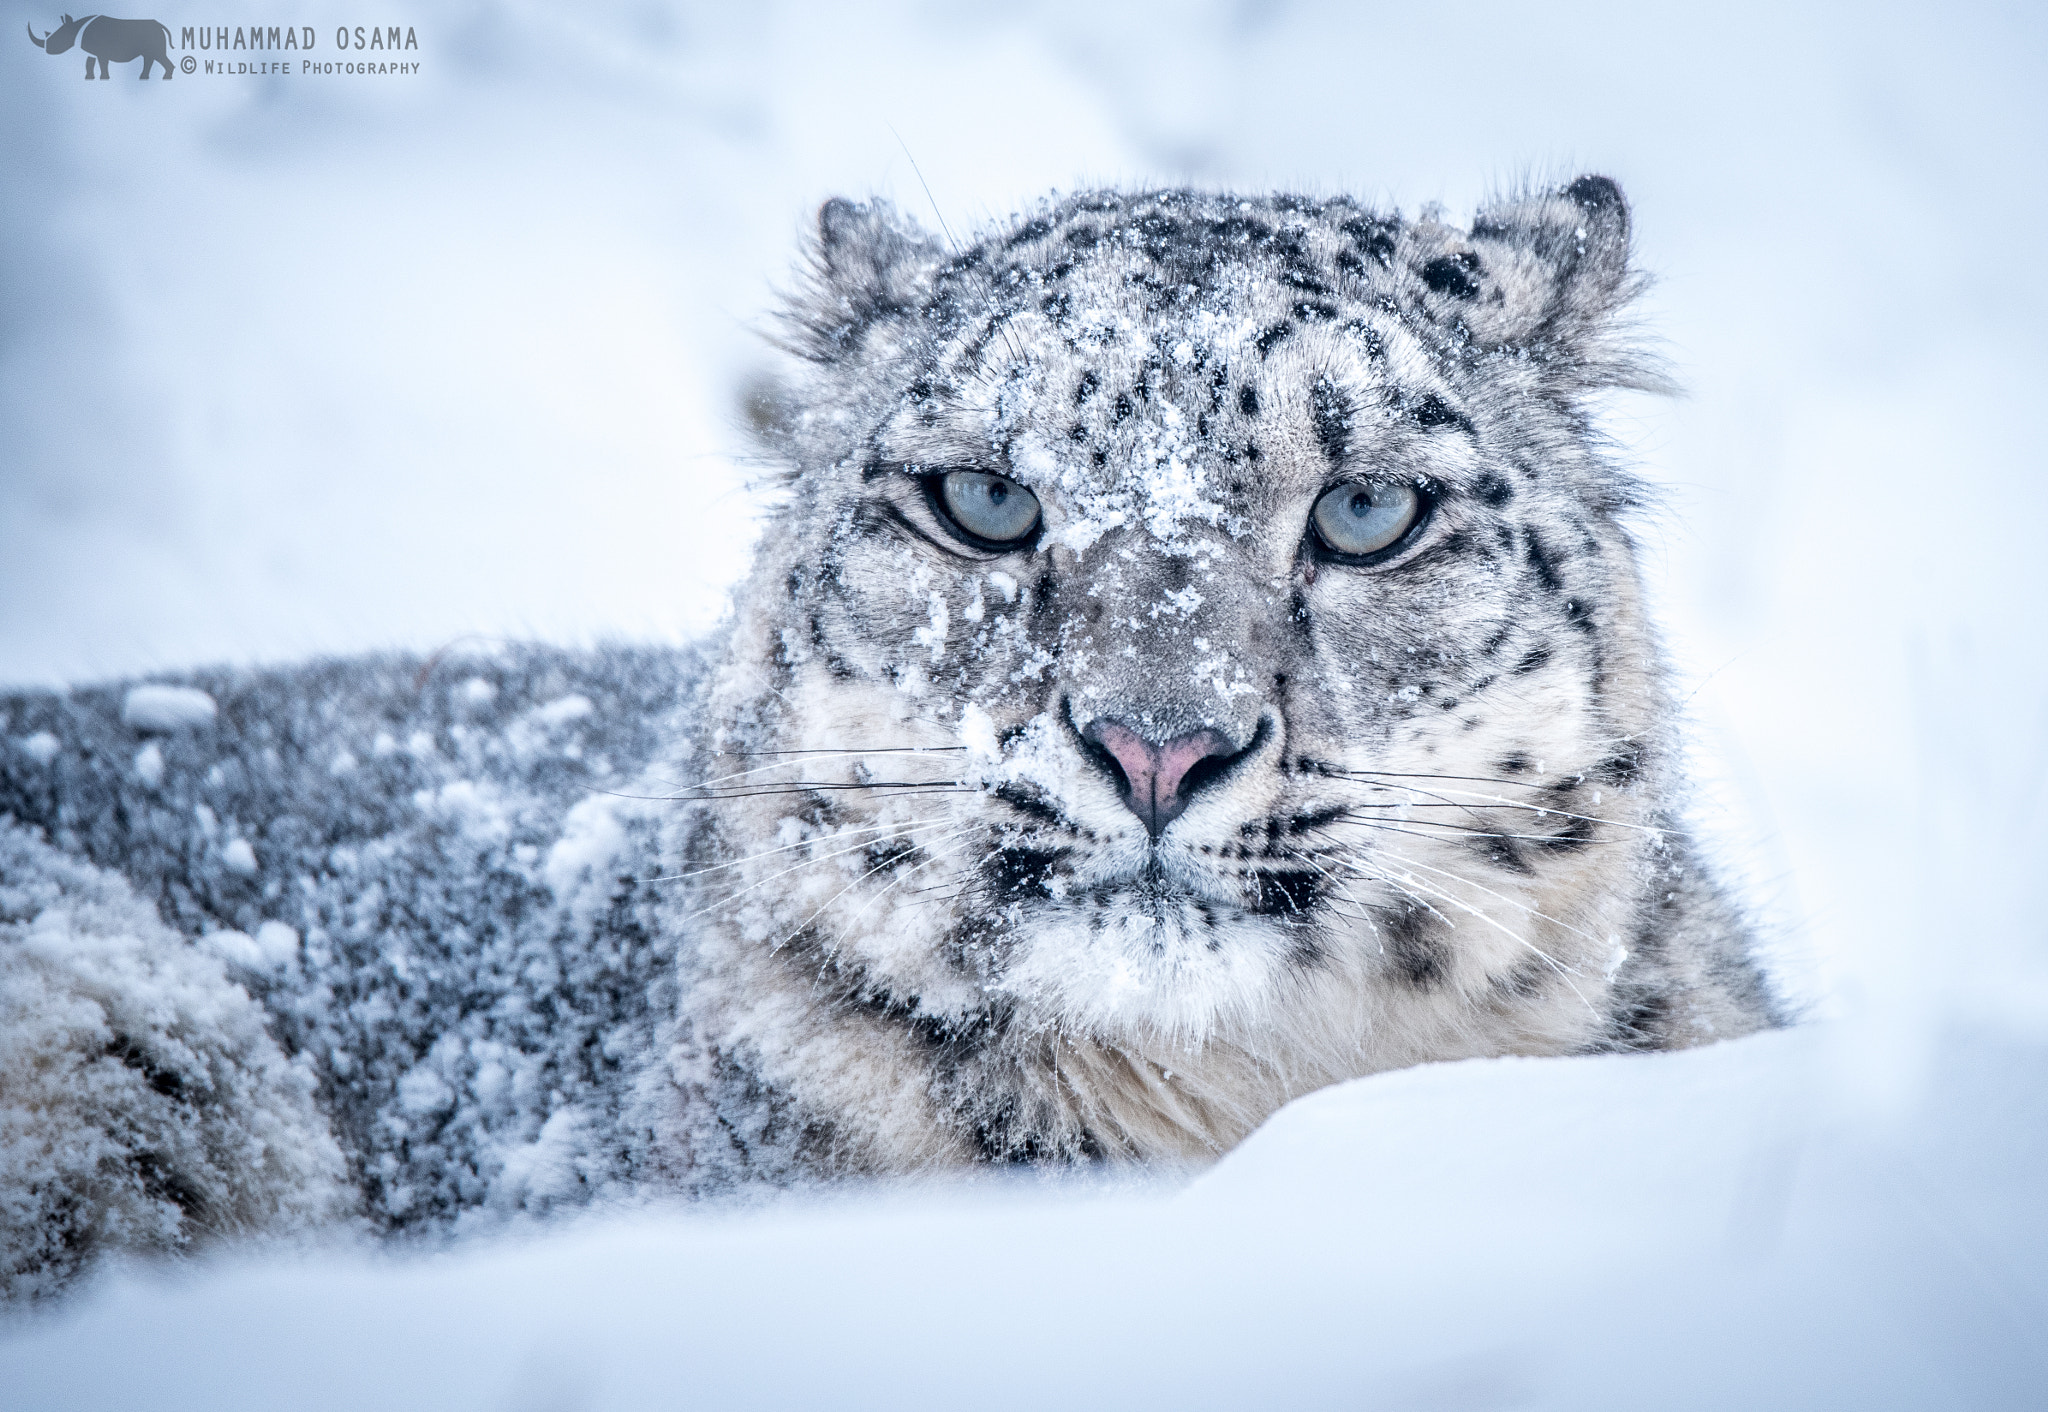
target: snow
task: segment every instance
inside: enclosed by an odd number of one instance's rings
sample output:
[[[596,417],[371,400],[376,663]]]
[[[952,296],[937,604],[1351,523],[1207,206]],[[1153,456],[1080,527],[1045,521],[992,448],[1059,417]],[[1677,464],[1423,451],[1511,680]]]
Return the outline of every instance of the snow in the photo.
[[[216,703],[206,692],[189,687],[146,685],[129,689],[122,707],[122,720],[135,729],[168,733],[211,724],[216,716]]]
[[[1,95],[9,338],[0,347],[0,681],[64,684],[178,666],[525,637],[682,639],[715,621],[754,526],[738,398],[770,360],[757,333],[808,211],[826,193],[880,191],[922,215],[925,181],[956,231],[1053,188],[1119,178],[1352,191],[1462,215],[1489,185],[1600,169],[1635,202],[1637,255],[1661,280],[1642,308],[1689,396],[1617,401],[1606,420],[1663,501],[1644,533],[1646,574],[1694,719],[1703,819],[1771,919],[1781,976],[1827,1020],[1808,1031],[1667,1058],[1478,1064],[1384,1076],[1304,1100],[1204,1178],[1150,1192],[910,1191],[744,1215],[624,1213],[536,1240],[400,1261],[343,1249],[127,1277],[0,1336],[9,1406],[837,1406],[1073,1400],[1188,1406],[2026,1406],[2046,1384],[2041,1099],[2048,1025],[2048,659],[2040,626],[2048,488],[2030,412],[2047,372],[2048,267],[2029,253],[2044,220],[2044,17],[2037,7],[1483,7],[1473,10],[1043,4],[1010,13],[957,6],[487,8],[418,3],[424,69],[411,85],[87,84],[25,49]],[[544,1208],[580,1148],[570,1107],[503,1153],[505,1201]],[[177,786],[180,735],[215,720],[212,698],[147,686],[126,700]],[[595,810],[533,865],[601,894],[610,818]],[[436,744],[384,731],[333,758],[364,769]],[[246,920],[231,965],[272,964],[283,939]],[[0,742],[45,766],[67,750],[63,725]],[[487,799],[432,798],[462,828],[494,828]],[[535,717],[533,750],[574,749],[578,722]],[[473,1087],[518,1082],[476,1042]],[[235,835],[218,856],[257,872],[254,846]]]
[[[1185,1184],[1070,1189],[1026,1181],[845,1195],[745,1213],[617,1212],[544,1237],[446,1257],[388,1258],[347,1250],[109,1278],[66,1314],[22,1327],[0,1350],[20,1406],[44,1408],[577,1407],[1041,1407],[1048,1399],[1143,1408],[1345,1407],[1626,1409],[2026,1407],[2042,1385],[2041,1309],[2048,1294],[2048,1209],[2032,1186],[1992,1175],[1986,1157],[2017,1170],[2048,1155],[2048,1045],[1952,1034],[1938,1046],[1931,1085],[1909,1113],[1855,1116],[1832,1090],[1840,1032],[1820,1027],[1667,1056],[1477,1061],[1407,1071],[1329,1089],[1287,1108],[1212,1171]],[[557,1114],[520,1159],[522,1180],[550,1182],[574,1119]]]

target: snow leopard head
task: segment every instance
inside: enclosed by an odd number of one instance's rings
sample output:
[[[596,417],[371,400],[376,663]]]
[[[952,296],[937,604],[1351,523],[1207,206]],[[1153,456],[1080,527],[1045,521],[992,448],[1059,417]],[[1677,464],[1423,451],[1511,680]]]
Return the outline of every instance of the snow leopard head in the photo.
[[[1597,454],[1584,406],[1595,390],[1650,381],[1615,321],[1633,291],[1627,209],[1614,182],[1592,177],[1491,205],[1467,229],[1330,200],[1166,192],[1077,195],[954,252],[880,205],[826,204],[809,282],[791,303],[789,343],[808,365],[781,427],[788,485],[746,592],[691,795],[709,802],[698,843],[705,902],[727,944],[789,974],[799,994],[947,1044],[1021,1025],[1138,1044],[1199,1044],[1281,1022],[1319,984],[1417,1000],[1446,1028],[1534,997],[1532,1030],[1616,964],[1627,920],[1601,911],[1646,816],[1659,699],[1622,515],[1631,485]]]

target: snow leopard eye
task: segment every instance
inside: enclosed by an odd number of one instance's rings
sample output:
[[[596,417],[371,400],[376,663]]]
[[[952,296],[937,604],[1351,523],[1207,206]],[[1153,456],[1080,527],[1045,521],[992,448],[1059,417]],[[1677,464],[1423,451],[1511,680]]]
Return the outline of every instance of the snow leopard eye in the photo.
[[[1006,477],[992,473],[958,470],[945,473],[939,481],[937,499],[951,525],[967,541],[981,548],[1012,548],[1024,541],[1038,525],[1040,513],[1038,501],[1030,490]]]
[[[1323,548],[1344,560],[1377,555],[1400,544],[1426,515],[1430,502],[1414,484],[1349,482],[1329,490],[1317,502],[1311,515],[1315,533]]]

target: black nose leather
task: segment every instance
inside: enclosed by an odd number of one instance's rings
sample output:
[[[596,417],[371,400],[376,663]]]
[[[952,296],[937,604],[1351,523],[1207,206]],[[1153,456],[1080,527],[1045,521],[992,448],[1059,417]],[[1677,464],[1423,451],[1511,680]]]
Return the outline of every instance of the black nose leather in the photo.
[[[1120,799],[1140,819],[1155,842],[1169,824],[1185,810],[1193,793],[1221,773],[1221,767],[1241,753],[1219,732],[1210,728],[1180,735],[1162,742],[1150,741],[1122,721],[1096,718],[1080,734],[1096,751],[1100,762],[1115,776]]]

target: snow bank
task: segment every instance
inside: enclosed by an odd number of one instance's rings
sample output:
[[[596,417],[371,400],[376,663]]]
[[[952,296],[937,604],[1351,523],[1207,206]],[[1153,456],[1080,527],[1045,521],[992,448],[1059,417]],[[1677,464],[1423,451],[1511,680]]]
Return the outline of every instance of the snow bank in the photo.
[[[901,1189],[738,1216],[643,1213],[593,1221],[545,1239],[410,1261],[348,1254],[111,1279],[67,1312],[0,1340],[0,1366],[22,1408],[558,1408],[595,1409],[1106,1405],[1187,1408],[1599,1409],[2036,1407],[2048,1295],[2048,1203],[2032,1177],[2048,1154],[2048,1045],[1960,1032],[1944,1043],[1927,1098],[1906,1124],[1860,1120],[1830,1085],[1832,1033],[1809,1029],[1662,1056],[1476,1061],[1363,1079],[1295,1102],[1217,1168],[1187,1186],[1073,1192],[1040,1186]]]

